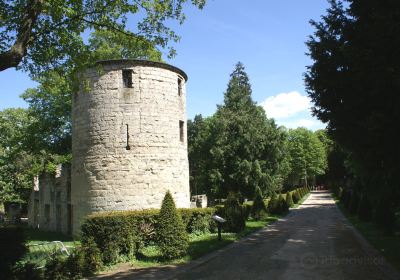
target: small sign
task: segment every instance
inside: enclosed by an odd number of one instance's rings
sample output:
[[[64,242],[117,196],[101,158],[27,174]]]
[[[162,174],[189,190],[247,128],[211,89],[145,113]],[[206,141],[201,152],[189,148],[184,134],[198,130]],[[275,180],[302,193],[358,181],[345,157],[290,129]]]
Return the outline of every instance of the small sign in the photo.
[[[211,217],[213,218],[212,219],[219,223],[225,223],[226,221],[227,220],[217,215],[215,215]]]

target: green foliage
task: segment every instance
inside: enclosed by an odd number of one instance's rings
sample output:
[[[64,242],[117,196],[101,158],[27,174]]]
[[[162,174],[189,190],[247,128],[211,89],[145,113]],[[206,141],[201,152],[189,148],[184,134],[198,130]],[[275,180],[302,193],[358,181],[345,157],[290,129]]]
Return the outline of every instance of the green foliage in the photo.
[[[277,127],[273,120],[266,117],[265,111],[252,100],[251,93],[251,86],[243,65],[238,63],[231,75],[224,97],[224,103],[218,107],[217,111],[212,117],[205,119],[197,115],[194,120],[188,122],[188,134],[191,192],[196,193],[204,192],[210,197],[226,197],[229,192],[241,193],[244,198],[253,198],[256,186],[260,187],[263,193],[268,194],[282,187],[283,182],[288,172],[289,165],[286,146],[287,140],[286,130]]]
[[[281,193],[278,198],[278,209],[277,207],[278,214],[282,214],[287,212],[289,209],[289,208],[283,195]]]
[[[38,269],[36,263],[26,262],[20,262],[14,267],[13,272],[13,278],[9,278],[11,279],[22,280],[41,280],[45,279],[45,277],[42,269]]]
[[[298,190],[294,190],[292,196],[293,202],[297,204],[300,200],[301,198]]]
[[[306,184],[308,179],[324,174],[327,166],[327,152],[323,142],[318,138],[318,134],[311,131],[305,128],[289,129],[289,146],[291,171],[289,175],[289,180],[291,184],[297,184],[302,181]]]
[[[187,233],[181,217],[177,211],[175,207],[174,201],[170,192],[168,191],[165,196],[163,200],[158,220],[158,224],[156,232],[157,236],[157,242],[163,256],[167,259],[171,259],[179,257],[185,254],[187,251],[189,244],[188,234]]]
[[[260,220],[266,217],[267,211],[266,206],[263,199],[261,189],[257,187],[255,193],[256,193],[254,198],[253,203],[251,210],[251,214],[254,219],[256,220]]]
[[[244,229],[245,225],[246,214],[245,211],[244,207],[240,204],[238,199],[235,193],[231,192],[230,194],[229,192],[227,199],[224,204],[224,217],[227,221],[223,224],[225,232],[239,232]]]
[[[92,215],[87,218],[82,226],[82,246],[88,251],[87,246],[93,250],[101,252],[100,260],[103,260],[106,265],[117,261],[122,258],[135,256],[142,247],[151,243],[158,244],[159,240],[156,238],[155,231],[159,226],[159,210],[142,210],[140,211],[124,211],[99,213]],[[216,226],[214,222],[211,218],[215,213],[215,208],[195,208],[191,209],[178,209],[178,212],[182,218],[183,225],[188,233],[203,234],[211,231],[215,231]],[[96,271],[101,263],[94,258],[93,262]],[[90,256],[96,256],[97,252],[92,252]],[[118,239],[112,238],[117,235]],[[94,242],[94,246],[90,243]]]
[[[203,234],[209,233],[210,231],[214,231],[216,225],[212,218],[215,213],[215,208],[190,208],[188,209],[179,209],[179,213],[181,214],[183,222],[185,226],[188,233]]]
[[[349,205],[349,210],[350,214],[354,215],[358,213],[357,212],[359,205],[359,194],[358,196],[357,192],[353,191],[351,197],[351,199]]]
[[[269,213],[272,214],[279,214],[279,204],[278,197],[276,193],[273,193],[268,204],[268,208],[267,208]]]
[[[59,254],[54,254],[46,263],[44,270],[45,270],[44,274],[47,279],[60,280],[67,280],[68,278],[66,269],[65,264],[66,266],[66,258],[63,256]]]
[[[378,225],[385,230],[385,232],[389,234],[392,233],[395,225],[395,212],[393,208],[392,198],[385,194],[380,199],[377,206],[376,207],[375,220]]]
[[[398,36],[400,29],[397,16],[400,12],[399,1],[363,1],[347,0],[345,1],[330,1],[330,7],[319,22],[311,21],[315,31],[307,43],[309,54],[314,63],[308,67],[305,79],[307,91],[314,104],[313,112],[319,119],[328,124],[328,132],[339,148],[334,162],[335,178],[342,178],[347,175],[343,169],[361,181],[365,192],[372,197],[379,197],[380,193],[390,191],[398,208],[400,201],[400,196],[398,180],[398,171],[400,167],[400,147],[397,142],[398,137],[396,128],[400,120],[400,116],[395,109],[400,106],[398,95],[400,84],[398,80],[400,59],[397,54],[400,47],[400,40]]]
[[[372,217],[372,206],[368,197],[365,193],[364,195],[362,195],[358,208],[357,213],[358,216],[361,221],[367,222],[371,221]]]
[[[11,278],[13,267],[23,256],[27,251],[25,244],[25,236],[22,228],[14,227],[0,227],[0,279],[7,279]]]
[[[179,42],[179,37],[170,27],[172,22],[183,24],[185,17],[183,10],[188,0],[176,1],[169,0],[165,1],[148,0],[140,1],[102,1],[98,0],[90,1],[70,1],[51,0],[47,1],[16,1],[0,2],[0,38],[0,71],[17,66],[25,70],[29,70],[33,76],[54,68],[62,68],[66,69],[72,65],[82,64],[83,57],[88,56],[92,50],[90,46],[94,44],[100,45],[99,49],[108,57],[112,57],[115,50],[115,45],[125,44],[134,49],[152,46],[163,48],[167,47],[170,41]],[[86,30],[96,30],[100,32],[107,32],[109,45],[104,44],[100,41],[93,42],[85,40],[82,35]],[[193,0],[189,2],[201,9],[205,4],[205,0]],[[175,50],[169,46],[169,57],[175,56]],[[129,52],[123,54],[132,55]],[[136,26],[130,29],[129,26]]]
[[[287,192],[286,197],[286,202],[287,208],[293,207],[294,205],[294,203],[291,192]]]

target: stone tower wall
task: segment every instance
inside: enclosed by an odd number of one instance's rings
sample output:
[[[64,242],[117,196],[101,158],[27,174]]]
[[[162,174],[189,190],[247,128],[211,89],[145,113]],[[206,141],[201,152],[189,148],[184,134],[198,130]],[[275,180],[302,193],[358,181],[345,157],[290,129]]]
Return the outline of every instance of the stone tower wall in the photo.
[[[185,208],[190,206],[186,124],[186,96],[185,83],[187,79],[186,74],[177,68],[166,64],[146,61],[128,60],[98,62],[97,67],[87,70],[83,76],[80,92],[73,95],[72,130],[72,149],[73,153],[71,194],[73,233],[78,235],[80,224],[85,216],[94,212],[104,211],[159,208],[167,189],[171,192],[178,207]],[[125,88],[123,80],[123,70],[132,70],[132,87]]]

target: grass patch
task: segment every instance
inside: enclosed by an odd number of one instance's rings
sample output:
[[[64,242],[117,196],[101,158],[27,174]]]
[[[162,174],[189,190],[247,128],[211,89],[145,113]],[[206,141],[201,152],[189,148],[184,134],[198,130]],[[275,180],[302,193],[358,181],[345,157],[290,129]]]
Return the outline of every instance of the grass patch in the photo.
[[[388,235],[375,224],[371,222],[364,222],[358,219],[358,217],[351,215],[349,212],[339,201],[335,200],[336,203],[341,211],[344,215],[350,222],[369,243],[374,247],[395,267],[400,271],[400,230],[398,227],[393,235]]]
[[[60,233],[43,231],[36,229],[29,228],[25,228],[24,231],[26,235],[27,239],[27,243],[29,250],[22,260],[24,262],[31,262],[35,263],[39,266],[43,266],[50,255],[54,253],[56,250],[59,251],[61,247],[61,244],[52,241],[60,241],[69,249],[75,247],[78,243],[73,241],[71,237],[64,235]]]

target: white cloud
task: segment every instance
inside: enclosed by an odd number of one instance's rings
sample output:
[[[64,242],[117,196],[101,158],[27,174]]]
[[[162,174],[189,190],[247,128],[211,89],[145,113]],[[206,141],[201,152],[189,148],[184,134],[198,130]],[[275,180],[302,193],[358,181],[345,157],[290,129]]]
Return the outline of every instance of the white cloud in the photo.
[[[259,104],[265,109],[268,118],[274,118],[278,125],[282,125],[288,128],[292,128],[303,127],[313,130],[321,129],[325,128],[325,125],[314,117],[311,114],[310,108],[312,107],[311,101],[309,97],[302,95],[298,91],[294,91],[287,93],[281,93],[274,96],[269,97]]]
[[[268,117],[279,119],[277,118],[287,118],[292,116],[300,112],[308,110],[311,106],[310,98],[306,96],[301,95],[298,91],[293,91],[288,93],[281,93],[275,96],[268,97],[267,99],[260,104],[265,110]]]

